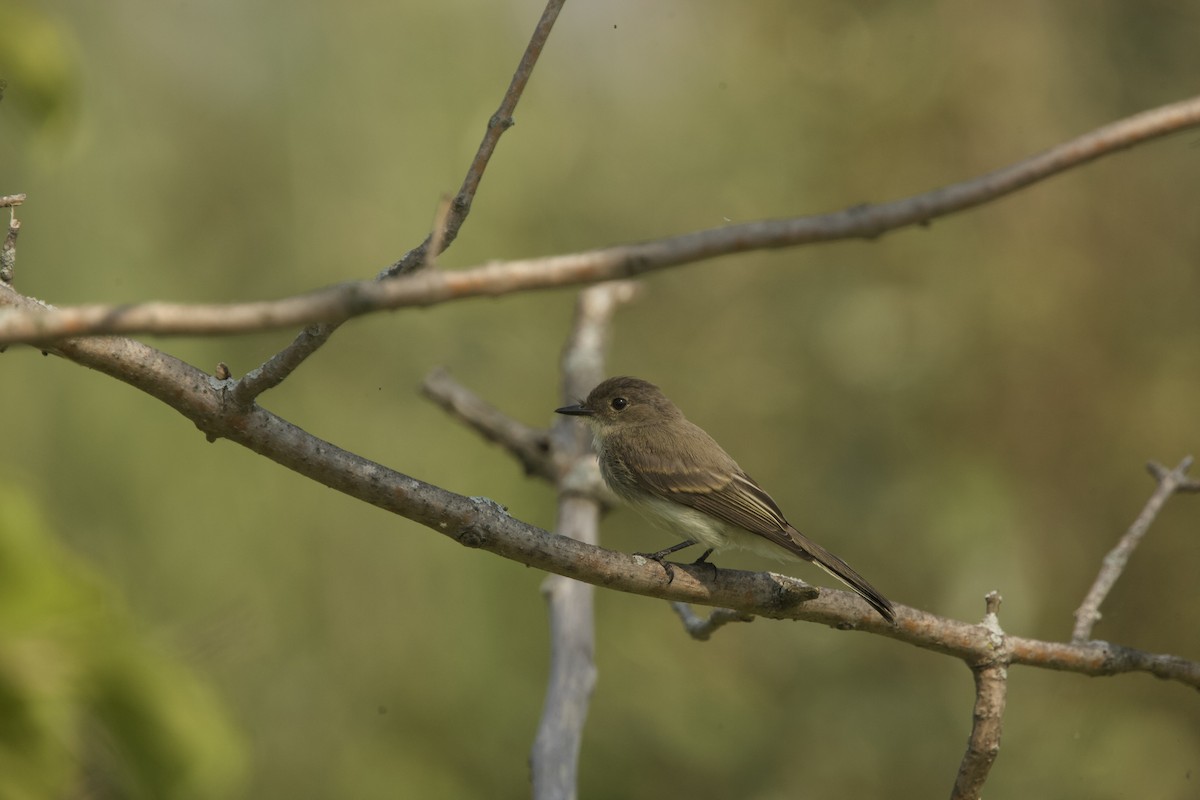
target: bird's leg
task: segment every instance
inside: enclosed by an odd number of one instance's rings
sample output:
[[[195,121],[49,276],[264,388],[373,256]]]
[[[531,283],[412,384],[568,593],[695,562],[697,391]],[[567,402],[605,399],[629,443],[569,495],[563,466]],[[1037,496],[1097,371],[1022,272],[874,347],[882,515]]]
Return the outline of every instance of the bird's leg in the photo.
[[[668,584],[672,583],[674,578],[674,570],[672,565],[665,560],[666,556],[696,544],[696,540],[689,539],[668,548],[652,553],[635,552],[633,555],[641,556],[657,562],[664,570],[668,579]],[[707,553],[702,558],[706,557]]]

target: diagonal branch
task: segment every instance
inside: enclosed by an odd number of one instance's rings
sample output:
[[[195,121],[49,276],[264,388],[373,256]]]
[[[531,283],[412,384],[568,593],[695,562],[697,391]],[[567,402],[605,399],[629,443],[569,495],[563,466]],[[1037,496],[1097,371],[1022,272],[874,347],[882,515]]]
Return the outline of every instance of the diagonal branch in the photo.
[[[468,214],[486,169],[503,133],[514,125],[513,114],[526,87],[558,16],[566,0],[548,0],[498,109],[489,120],[484,136],[468,169],[462,185],[450,204],[444,226],[436,238],[441,238],[441,246],[432,254],[436,256],[452,244]],[[426,262],[428,249],[435,236],[432,232],[422,244],[405,254],[402,258],[380,273],[378,277],[383,279],[409,273]]]
[[[416,522],[467,547],[479,548],[522,564],[611,589],[662,599],[730,608],[759,616],[815,622],[846,630],[864,630],[975,664],[989,657],[994,647],[987,629],[898,605],[896,626],[888,625],[856,596],[846,591],[822,588],[814,599],[810,585],[778,574],[676,565],[674,582],[667,584],[658,563],[555,535],[507,515],[495,502],[465,496],[424,482],[344,450],[306,432],[259,406],[241,407],[229,398],[233,381],[221,381],[173,357],[132,339],[106,337],[68,340],[49,346],[46,351],[113,377],[155,397],[193,422],[211,440],[222,438],[241,445],[323,485]],[[1200,662],[1098,642],[1080,644],[1051,642],[1008,636],[1012,663],[1096,676],[1144,672],[1200,690]],[[0,298],[22,309],[37,307],[37,303],[0,285]]]
[[[497,111],[490,118],[484,135],[457,194],[443,211],[439,210],[433,230],[420,245],[412,249],[376,277],[376,282],[415,272],[432,263],[436,257],[453,243],[467,217],[485,171],[503,133],[514,124],[512,117],[565,0],[549,0],[544,10]],[[309,357],[324,345],[340,325],[349,317],[325,319],[315,316],[296,321],[307,326],[289,345],[239,381],[234,390],[234,400],[242,405],[248,405],[264,392],[279,385]]]
[[[421,386],[422,393],[451,415],[477,432],[487,440],[500,444],[521,463],[527,475],[534,475],[553,482],[558,476],[551,457],[549,436],[546,431],[530,427],[508,416],[453,379],[445,369],[437,368],[427,375]]]
[[[1138,516],[1116,545],[1103,559],[1102,566],[1091,588],[1075,614],[1076,621],[1072,636],[1072,643],[1080,644],[1090,639],[1094,626],[1102,617],[1100,606],[1125,569],[1132,554],[1170,496],[1177,492],[1195,492],[1200,490],[1200,483],[1188,479],[1186,474],[1192,463],[1192,456],[1186,456],[1175,469],[1169,471],[1157,463],[1151,462],[1146,467],[1158,481],[1158,486]]]
[[[0,315],[0,342],[44,343],[61,337],[123,333],[152,333],[162,335],[223,335],[290,327],[317,322],[335,323],[378,310],[432,305],[469,298],[576,285],[626,277],[737,253],[848,239],[872,239],[894,230],[922,223],[986,203],[1062,172],[1147,141],[1200,125],[1200,96],[1111,123],[1023,161],[973,179],[887,203],[860,206],[828,214],[737,224],[641,243],[550,257],[504,262],[449,272],[427,270],[392,280],[347,283],[280,300],[229,304],[148,303],[119,306],[82,306]]]

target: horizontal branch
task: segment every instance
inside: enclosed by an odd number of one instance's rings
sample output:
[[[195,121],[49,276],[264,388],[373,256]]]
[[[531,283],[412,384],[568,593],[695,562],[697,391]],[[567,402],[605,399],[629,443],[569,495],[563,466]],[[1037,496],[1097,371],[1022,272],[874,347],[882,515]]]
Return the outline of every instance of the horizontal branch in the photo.
[[[1200,691],[1200,663],[1172,655],[1151,653],[1102,641],[1092,641],[1079,644],[1051,642],[1009,636],[1009,643],[1012,649],[1012,663],[1083,674],[1095,677],[1108,676],[1133,672],[1145,672],[1161,679],[1181,682]]]
[[[152,333],[162,335],[222,335],[300,326],[318,322],[335,323],[378,310],[431,305],[468,298],[576,285],[627,277],[735,253],[849,239],[871,239],[888,232],[971,208],[1101,157],[1200,124],[1200,96],[1149,111],[1112,123],[1023,161],[976,178],[903,199],[876,205],[863,205],[828,214],[744,223],[646,242],[551,257],[503,262],[457,271],[428,271],[388,280],[346,283],[281,300],[227,304],[185,304],[154,302],[130,305],[95,305],[0,314],[0,342],[42,343],[63,337],[125,333]],[[0,304],[12,305],[3,294]]]

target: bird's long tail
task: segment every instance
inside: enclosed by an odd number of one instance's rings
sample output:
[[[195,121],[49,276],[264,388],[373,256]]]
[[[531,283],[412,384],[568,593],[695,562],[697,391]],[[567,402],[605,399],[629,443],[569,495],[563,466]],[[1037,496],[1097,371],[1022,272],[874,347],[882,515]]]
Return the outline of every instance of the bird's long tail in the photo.
[[[858,594],[890,623],[895,623],[895,614],[892,603],[844,561],[789,526],[788,534],[796,546],[795,551],[797,555],[815,564],[847,585]]]

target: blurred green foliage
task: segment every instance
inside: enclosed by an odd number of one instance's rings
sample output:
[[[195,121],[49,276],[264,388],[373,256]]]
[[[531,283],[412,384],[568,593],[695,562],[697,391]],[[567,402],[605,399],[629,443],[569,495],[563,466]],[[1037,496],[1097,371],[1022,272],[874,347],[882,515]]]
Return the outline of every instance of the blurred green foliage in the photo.
[[[1200,318],[1199,134],[1190,131],[1093,164],[992,205],[881,239],[730,258],[648,276],[643,299],[617,317],[611,371],[654,379],[778,498],[795,524],[845,558],[896,601],[967,620],[981,617],[987,590],[1004,594],[1001,621],[1012,633],[1062,640],[1100,561],[1152,490],[1140,464],[1199,450]],[[541,9],[536,2],[317,3],[16,3],[0,2],[5,98],[0,107],[0,193],[26,192],[16,286],[56,304],[163,299],[213,301],[280,296],[375,273],[425,236],[441,195],[455,190]],[[537,572],[472,551],[302,480],[223,441],[209,446],[188,422],[121,385],[22,347],[0,357],[4,412],[0,482],[28,495],[76,552],[119,587],[131,610],[218,688],[246,743],[244,797],[523,797],[528,757],[548,658]],[[912,194],[1004,165],[1121,116],[1192,94],[1200,67],[1196,4],[1097,0],[1056,3],[634,2],[568,3],[445,267],[580,249],[753,219],[819,212]],[[597,600],[599,677],[583,751],[581,797],[943,796],[952,782],[970,722],[971,676],[959,663],[879,639],[762,620],[692,643],[661,603],[602,592]],[[525,423],[548,424],[559,399],[556,362],[575,293],[563,291],[409,311],[354,322],[263,404],[317,435],[456,492],[491,496],[533,524],[553,525],[553,493],[417,397],[419,378],[439,363]],[[1014,668],[1002,751],[987,790],[989,798],[1191,797],[1200,773],[1200,711],[1190,691],[1136,675],[1103,680]],[[1200,541],[1194,497],[1172,499],[1107,603],[1097,637],[1200,659]],[[221,360],[243,374],[291,338],[273,335],[154,343],[210,371]],[[605,521],[605,544],[626,551],[669,543],[629,511]],[[732,555],[728,566],[778,567]],[[69,604],[62,624],[81,625]]]
[[[78,67],[69,32],[41,9],[11,0],[1,0],[0,6],[0,62],[0,100],[4,95],[7,82],[19,87],[5,111],[7,129],[14,125],[21,129],[26,159],[49,156],[60,148],[76,122],[75,114],[78,89]]]
[[[239,741],[214,694],[175,660],[148,643],[149,635],[132,619],[109,587],[52,538],[31,502],[12,487],[0,487],[0,799],[63,797],[202,798],[222,796],[236,785],[244,756]]]

